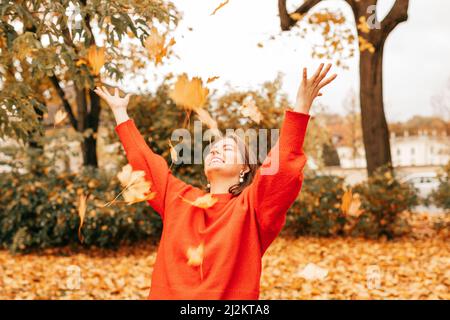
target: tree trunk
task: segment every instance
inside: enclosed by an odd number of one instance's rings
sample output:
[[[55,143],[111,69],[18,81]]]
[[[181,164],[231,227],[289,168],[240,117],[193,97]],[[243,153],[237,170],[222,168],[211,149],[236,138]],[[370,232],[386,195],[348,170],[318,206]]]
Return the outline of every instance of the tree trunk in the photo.
[[[362,131],[367,163],[367,167],[368,175],[372,175],[377,168],[386,164],[391,171],[392,169],[389,134],[388,128],[384,111],[382,77],[382,67],[384,40],[381,40],[379,45],[374,45],[376,49],[375,53],[371,53],[367,50],[360,53],[360,95]]]
[[[83,134],[89,129],[92,129],[91,135],[85,136],[81,146],[83,157],[83,165],[86,166],[98,167],[96,147],[96,134],[98,130],[98,120],[100,111],[98,98],[93,97],[92,90],[90,90],[90,97],[89,102],[91,106],[90,110],[87,109],[88,103],[85,88],[76,88],[76,98],[78,114],[77,115],[78,120],[77,127],[77,131]]]

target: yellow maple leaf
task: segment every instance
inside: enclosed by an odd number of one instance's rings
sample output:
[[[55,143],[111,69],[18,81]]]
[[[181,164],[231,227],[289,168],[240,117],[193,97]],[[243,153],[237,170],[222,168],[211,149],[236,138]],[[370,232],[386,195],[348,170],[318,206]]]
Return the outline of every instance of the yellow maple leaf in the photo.
[[[208,193],[203,196],[198,197],[196,200],[192,201],[189,200],[181,196],[179,196],[182,200],[196,207],[206,209],[204,208],[208,208],[214,205],[218,200],[218,199],[213,197],[210,193]]]
[[[159,33],[156,27],[152,27],[150,35],[145,39],[144,44],[150,58],[154,60],[156,65],[162,63],[162,60],[167,54],[169,47],[174,45],[176,42],[173,37],[166,46],[165,44],[166,40],[166,36]]]
[[[209,93],[209,89],[203,87],[203,81],[198,77],[194,77],[190,81],[184,72],[182,75],[178,76],[177,81],[174,86],[173,90],[169,93],[169,97],[178,105],[192,110],[196,108],[201,108],[205,104],[207,97]]]
[[[145,180],[145,171],[139,170],[134,171],[131,165],[127,163],[117,175],[122,187],[125,187],[113,200],[105,204],[104,206],[108,206],[111,204],[122,194],[125,202],[129,205],[139,202],[151,200],[156,196],[156,192],[151,192],[151,182]]]
[[[245,101],[244,101],[242,107],[241,105],[240,110],[243,116],[251,118],[254,121],[259,124],[262,119],[262,115],[256,105],[255,101],[253,99],[249,99]]]
[[[92,45],[88,50],[88,58],[87,60],[91,68],[93,75],[97,75],[99,74],[101,69],[105,63],[105,48],[103,47],[97,47],[96,45]]]
[[[361,52],[367,50],[371,53],[374,53],[375,51],[375,49],[372,43],[360,36],[358,37],[359,41],[359,48]]]

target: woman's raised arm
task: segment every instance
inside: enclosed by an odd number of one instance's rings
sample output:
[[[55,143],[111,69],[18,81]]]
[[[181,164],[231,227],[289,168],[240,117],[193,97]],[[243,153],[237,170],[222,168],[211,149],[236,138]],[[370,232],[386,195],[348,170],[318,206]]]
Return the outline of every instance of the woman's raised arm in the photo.
[[[186,188],[194,188],[173,176],[169,168],[165,159],[161,156],[153,152],[147,144],[137,128],[133,120],[128,117],[127,110],[130,94],[128,94],[123,98],[121,98],[117,88],[114,95],[110,95],[106,88],[95,88],[96,93],[107,102],[113,112],[117,124],[115,128],[123,146],[129,163],[134,170],[143,170],[146,174],[145,179],[151,182],[151,191],[157,192],[154,198],[148,202],[164,221],[165,217],[165,204],[168,194],[176,194]]]
[[[260,231],[262,254],[265,251],[281,230],[285,223],[287,211],[293,203],[301,190],[303,179],[303,170],[307,160],[303,147],[307,126],[310,118],[309,111],[313,101],[316,97],[321,95],[320,89],[335,79],[336,74],[324,79],[331,67],[331,63],[324,69],[322,63],[314,75],[308,80],[306,68],[303,69],[303,78],[297,94],[297,100],[292,110],[286,110],[278,141],[272,148],[261,166],[258,170],[252,183],[248,188],[247,193],[255,211]]]

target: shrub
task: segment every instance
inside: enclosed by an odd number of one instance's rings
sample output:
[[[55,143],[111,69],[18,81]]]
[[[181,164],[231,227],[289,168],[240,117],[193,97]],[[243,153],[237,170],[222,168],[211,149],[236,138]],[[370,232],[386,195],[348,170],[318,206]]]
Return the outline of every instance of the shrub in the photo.
[[[437,189],[432,192],[429,197],[431,203],[433,203],[437,206],[445,209],[450,211],[450,160],[444,168],[444,172],[438,175],[440,183]]]
[[[368,180],[353,187],[345,186],[343,178],[328,175],[322,176],[314,176],[306,173],[301,192],[298,198],[289,211],[286,221],[286,228],[293,231],[296,235],[329,236],[361,236],[369,238],[376,238],[384,235],[390,239],[404,234],[410,231],[405,214],[410,211],[418,202],[417,192],[411,184],[401,183],[384,167],[380,167]],[[358,216],[345,215],[340,208],[345,189],[352,189],[353,194],[359,194],[361,205],[362,214]]]
[[[361,198],[363,213],[360,217],[355,227],[351,232],[355,235],[363,235],[370,238],[375,238],[384,235],[390,239],[396,236],[400,236],[410,231],[407,219],[405,219],[404,213],[409,212],[418,204],[418,190],[415,189],[412,184],[399,182],[395,175],[384,166],[377,169],[373,175],[366,181],[355,186],[353,191],[360,194]]]
[[[140,203],[130,206],[117,204],[107,207],[101,207],[107,202],[114,198],[120,191],[120,184],[115,176],[111,177],[101,170],[90,168],[86,168],[78,174],[70,173],[59,173],[45,165],[40,165],[28,173],[20,174],[17,170],[7,173],[3,173],[0,182],[0,187],[2,191],[0,195],[0,245],[14,252],[27,251],[34,249],[68,245],[75,245],[80,243],[77,233],[80,221],[77,208],[78,197],[81,193],[88,194],[86,215],[82,230],[84,246],[94,246],[115,248],[121,243],[159,237],[161,230],[161,223],[160,219],[147,203]]]

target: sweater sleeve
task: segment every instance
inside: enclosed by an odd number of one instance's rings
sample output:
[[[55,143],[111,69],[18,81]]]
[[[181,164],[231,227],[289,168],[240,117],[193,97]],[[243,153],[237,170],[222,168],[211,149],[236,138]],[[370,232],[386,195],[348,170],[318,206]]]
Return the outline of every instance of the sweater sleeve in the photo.
[[[151,190],[156,192],[155,198],[147,201],[152,207],[161,217],[164,222],[165,216],[165,203],[168,193],[178,192],[190,185],[188,185],[174,176],[169,168],[165,159],[161,156],[153,152],[147,144],[137,128],[133,119],[129,119],[114,127],[117,133],[126,153],[127,160],[135,171],[140,170],[145,171],[145,179],[151,182]]]
[[[286,213],[297,197],[301,189],[303,180],[303,170],[306,163],[307,159],[303,149],[303,144],[310,115],[286,109],[285,113],[285,117],[281,127],[279,138],[268,154],[263,163],[257,170],[254,180],[248,188],[248,195],[255,212],[260,234],[262,252],[263,254],[279,233],[284,225],[286,220]]]

